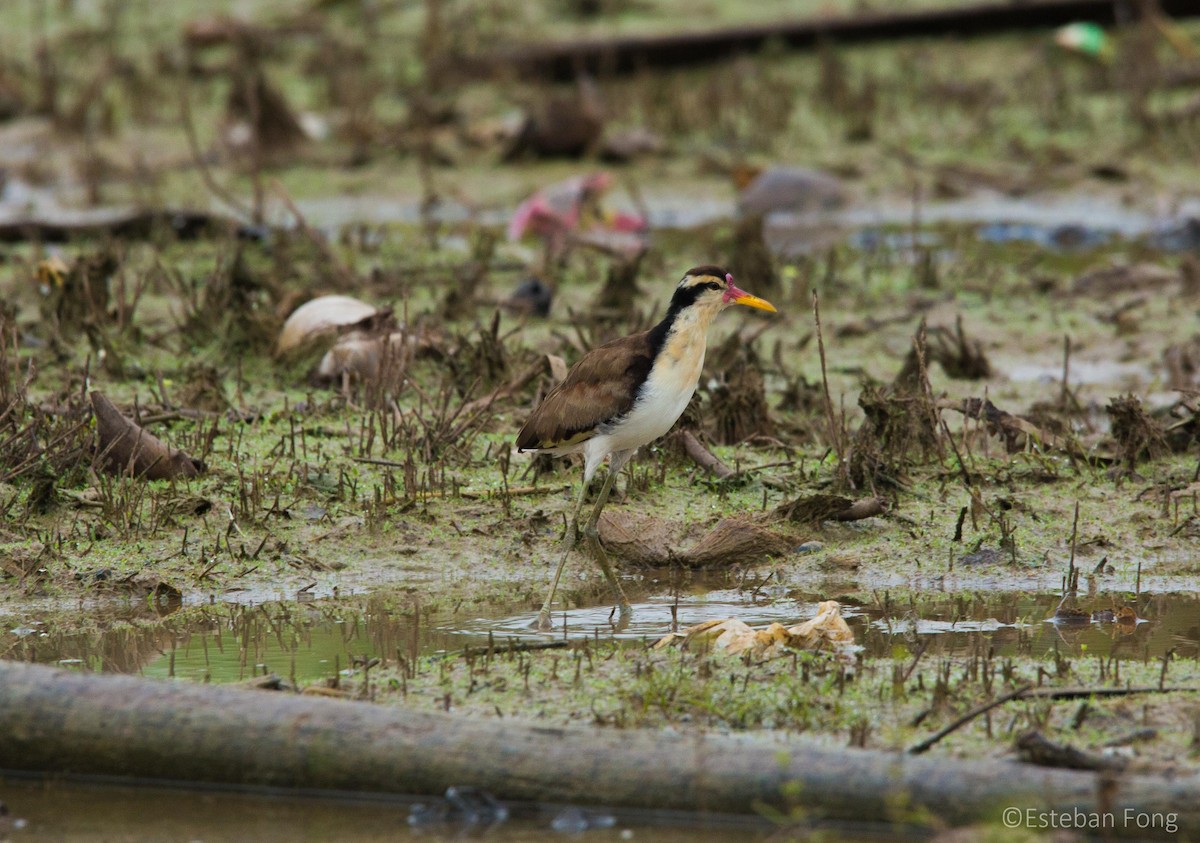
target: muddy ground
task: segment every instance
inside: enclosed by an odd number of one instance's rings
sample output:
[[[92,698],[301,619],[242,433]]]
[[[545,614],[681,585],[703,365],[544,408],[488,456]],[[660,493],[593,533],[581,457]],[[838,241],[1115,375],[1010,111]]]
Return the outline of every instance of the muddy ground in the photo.
[[[1108,62],[1056,50],[1046,32],[969,41],[909,41],[793,54],[773,49],[715,67],[600,81],[606,136],[637,128],[658,140],[626,162],[542,160],[535,148],[510,157],[514,127],[549,98],[580,95],[526,81],[458,78],[433,58],[516,32],[559,36],[570,23],[484,16],[458,29],[395,9],[366,19],[356,5],[303,14],[299,4],[259,3],[246,24],[183,15],[42,11],[0,38],[30,40],[0,72],[4,230],[0,274],[0,655],[174,676],[177,657],[205,651],[196,679],[237,680],[265,671],[378,703],[621,728],[772,730],[836,745],[906,748],[982,701],[1021,687],[1149,687],[1147,692],[1083,702],[1077,697],[1017,699],[938,742],[933,753],[1004,756],[1029,728],[1134,770],[1194,770],[1200,718],[1193,694],[1158,689],[1200,686],[1200,622],[1193,599],[1199,527],[1195,399],[1200,379],[1196,67],[1185,45],[1200,42],[1200,26],[1135,25],[1115,33]],[[570,562],[550,639],[526,632],[546,588],[581,469],[569,461],[531,460],[514,452],[514,434],[565,365],[596,343],[653,323],[686,268],[716,261],[780,314],[726,313],[714,328],[699,397],[680,424],[733,472],[719,480],[687,453],[678,432],[641,452],[619,481],[607,537],[644,623],[629,634],[610,623],[605,583],[582,552]],[[608,205],[649,216],[648,250],[634,265],[605,243],[552,256],[538,240],[506,241],[507,216],[533,188],[602,167],[616,175]],[[660,636],[701,619],[713,592],[733,616],[797,623],[825,598],[841,601],[863,649],[765,660],[647,647]],[[275,352],[283,320],[303,301],[336,292],[389,311],[404,350],[380,370],[323,383],[312,376],[329,338],[285,359]],[[822,169],[840,181],[840,207],[768,217],[762,231],[735,223],[735,167],[783,161]],[[159,481],[113,474],[93,413],[92,391],[201,467]],[[732,536],[695,571],[683,566],[684,551],[727,516],[769,526],[778,542],[769,554]],[[109,221],[129,203],[204,211],[219,221],[194,231],[156,222],[115,235]],[[833,521],[813,496],[881,500],[882,515]],[[534,272],[555,292],[548,317],[529,312],[510,296]],[[659,565],[633,559],[612,525],[658,541]],[[349,632],[326,639],[318,667],[295,669],[330,617]],[[69,230],[100,207],[101,229],[48,244],[46,220]],[[211,641],[241,653],[220,672],[207,661]],[[1139,621],[1120,623],[1096,613],[1125,606]]]

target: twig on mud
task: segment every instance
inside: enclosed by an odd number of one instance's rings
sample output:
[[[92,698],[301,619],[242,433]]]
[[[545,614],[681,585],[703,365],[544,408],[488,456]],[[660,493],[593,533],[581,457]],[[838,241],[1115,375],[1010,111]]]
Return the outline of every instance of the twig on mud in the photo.
[[[886,510],[886,503],[883,498],[871,497],[852,502],[843,497],[829,494],[814,494],[782,504],[775,509],[773,517],[789,520],[795,522],[816,524],[828,520],[846,522],[859,520],[884,514]]]
[[[395,468],[405,468],[407,464],[402,462],[380,458],[366,457],[351,457],[352,461],[360,463]]]
[[[139,422],[144,427],[154,424],[172,421],[189,420],[205,420],[223,417],[224,413],[188,408],[181,408],[156,414],[140,416]]]
[[[944,738],[981,715],[1009,701],[1023,697],[1034,688],[1030,682],[1008,693],[975,707],[933,735],[910,748],[906,752],[911,755],[922,754]]]
[[[753,473],[775,468],[789,467],[795,465],[797,461],[793,460],[786,460],[768,463],[760,465],[748,466],[734,471],[731,477],[738,478],[746,476]]]
[[[688,456],[694,460],[699,466],[722,480],[738,474],[704,446],[690,430],[684,430],[678,435]]]
[[[486,489],[482,490],[466,489],[459,489],[458,493],[460,497],[471,499],[482,499],[494,497],[535,496],[569,491],[571,487],[567,485],[559,486],[535,486],[509,487],[505,489]]]
[[[1127,766],[1128,760],[1121,756],[1096,753],[1052,741],[1037,729],[1030,729],[1019,736],[1014,744],[1022,761],[1044,767],[1102,771],[1120,771]]]

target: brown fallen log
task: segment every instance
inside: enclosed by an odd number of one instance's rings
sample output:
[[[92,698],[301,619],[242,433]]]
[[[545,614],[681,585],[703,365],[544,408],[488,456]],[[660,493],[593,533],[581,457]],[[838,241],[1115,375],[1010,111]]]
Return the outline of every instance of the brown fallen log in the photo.
[[[1095,687],[1074,686],[1076,687],[1045,687],[1032,689],[1023,694],[1023,698],[1035,698],[1060,700],[1073,699],[1084,699],[1092,697],[1114,697],[1147,694],[1182,693],[1200,693],[1200,687],[1190,686],[1163,686]]]
[[[1004,30],[1022,30],[1060,26],[1082,19],[1109,26],[1115,22],[1116,7],[1126,5],[1107,0],[997,0],[964,4],[955,7],[873,12],[842,16],[824,16],[707,31],[665,35],[591,38],[546,44],[524,44],[474,57],[464,57],[456,67],[476,75],[489,75],[505,68],[528,76],[566,81],[575,79],[581,71],[602,76],[639,72],[651,68],[678,67],[708,63],[759,50],[769,41],[793,48],[811,48],[823,42],[846,43],[916,37],[991,35]],[[1200,15],[1200,9],[1195,0],[1159,0],[1159,6],[1166,15],[1181,17]]]
[[[963,824],[997,816],[1002,807],[1111,812],[1115,815],[1173,813],[1185,837],[1200,828],[1197,777],[1121,776],[1112,788],[1100,788],[1095,773],[1031,768],[1003,761],[912,757],[876,751],[818,748],[749,736],[699,734],[684,736],[632,729],[567,728],[390,708],[367,703],[78,672],[22,663],[0,662],[0,769],[206,783],[382,793],[440,794],[449,786],[477,786],[505,800],[536,800],[617,807],[745,814],[763,810],[802,810],[806,818],[891,823],[899,803],[910,817],[932,816],[938,823]],[[1164,828],[1114,824],[1112,836],[1169,837]]]
[[[244,224],[232,219],[202,211],[182,210],[153,210],[114,208],[102,208],[86,211],[73,211],[54,216],[0,219],[0,243],[38,242],[43,243],[65,243],[76,239],[109,237],[132,240],[145,240],[161,232],[170,232],[180,240],[189,240],[222,234],[234,235],[239,239],[261,241],[267,236],[264,229]]]

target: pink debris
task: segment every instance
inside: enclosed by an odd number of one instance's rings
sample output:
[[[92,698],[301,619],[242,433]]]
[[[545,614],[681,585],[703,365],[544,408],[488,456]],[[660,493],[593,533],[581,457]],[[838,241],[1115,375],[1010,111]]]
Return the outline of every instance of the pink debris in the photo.
[[[605,212],[600,205],[600,199],[613,185],[614,180],[610,173],[602,171],[581,176],[572,177],[538,190],[518,206],[508,226],[507,236],[511,240],[519,240],[529,232],[549,241],[559,241],[569,233],[602,230],[624,232],[638,232],[645,229],[647,221],[639,215],[617,212]]]

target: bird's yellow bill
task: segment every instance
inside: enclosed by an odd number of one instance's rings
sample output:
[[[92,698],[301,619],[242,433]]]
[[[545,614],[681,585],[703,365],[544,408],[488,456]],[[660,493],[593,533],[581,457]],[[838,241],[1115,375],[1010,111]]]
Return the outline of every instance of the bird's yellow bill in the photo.
[[[731,300],[735,304],[743,305],[771,312],[778,312],[776,307],[766,300],[748,293],[742,293]]]

